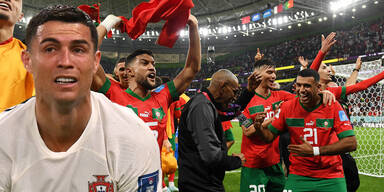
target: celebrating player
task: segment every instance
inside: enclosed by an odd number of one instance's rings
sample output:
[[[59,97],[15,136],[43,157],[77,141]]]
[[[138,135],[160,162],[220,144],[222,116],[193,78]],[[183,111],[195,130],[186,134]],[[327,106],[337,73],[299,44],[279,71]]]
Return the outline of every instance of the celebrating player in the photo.
[[[357,144],[350,122],[341,106],[337,101],[330,106],[321,105],[321,98],[318,94],[320,87],[318,73],[310,68],[299,72],[297,79],[296,86],[298,93],[298,98],[286,102],[282,104],[280,114],[274,119],[270,119],[262,123],[266,114],[260,113],[254,124],[257,134],[261,136],[266,142],[271,142],[281,133],[285,131],[290,131],[291,144],[288,147],[291,162],[290,171],[284,191],[293,191],[297,192],[304,191],[346,191],[346,186],[344,176],[342,169],[342,162],[339,154],[356,150]]]

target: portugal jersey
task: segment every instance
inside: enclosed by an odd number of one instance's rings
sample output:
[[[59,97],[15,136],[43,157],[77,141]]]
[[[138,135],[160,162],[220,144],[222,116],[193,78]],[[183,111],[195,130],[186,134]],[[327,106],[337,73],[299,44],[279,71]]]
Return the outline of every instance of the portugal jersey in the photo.
[[[0,91],[1,89],[0,98],[0,112],[1,112],[8,108],[18,104],[24,101],[29,98],[33,95],[34,86],[32,74],[28,73],[25,68],[21,60],[21,53],[26,47],[22,42],[15,38],[12,38],[7,41],[0,43]]]
[[[301,137],[313,146],[321,147],[332,144],[345,137],[354,136],[353,130],[349,120],[341,106],[337,101],[330,106],[324,104],[323,106],[321,101],[315,108],[311,109],[305,108],[300,102],[298,97],[293,100],[291,100],[282,104],[279,116],[268,127],[273,133],[278,134],[288,130],[291,136],[290,140],[291,144],[302,144]],[[290,162],[291,160],[290,173],[292,174],[316,178],[339,178],[344,177],[342,163],[340,155],[305,157],[298,156],[295,154],[290,154]]]
[[[244,155],[247,161],[244,166],[250,168],[259,168],[268,167],[276,164],[280,162],[279,145],[278,138],[270,144],[264,142],[262,139],[255,135],[248,137],[243,134],[241,147],[241,151]],[[278,114],[278,106],[282,101],[286,101],[294,98],[296,95],[283,91],[271,91],[268,97],[264,97],[256,93],[247,106],[243,112],[245,116],[253,121],[255,117],[258,113],[266,111],[267,115],[266,119],[274,117],[276,112]]]
[[[112,102],[99,93],[91,92],[92,113],[84,131],[77,141],[66,152],[53,152],[46,145],[39,132],[35,112],[36,98],[32,98],[26,102],[0,114],[0,192],[48,192],[59,191],[98,192],[102,191],[109,192],[125,192],[142,191],[161,192],[161,173],[159,149],[157,143],[148,127],[130,110]]]
[[[166,116],[167,110],[169,106],[173,101],[178,99],[178,94],[174,85],[173,81],[169,81],[169,82],[160,86],[149,94],[147,97],[143,98],[136,94],[130,89],[122,90],[118,82],[111,81],[106,77],[106,82],[99,91],[103,93],[112,101],[119,104],[130,108],[150,127],[158,142],[160,148],[161,150],[162,146],[163,140],[167,138],[165,132],[166,124],[167,120]]]

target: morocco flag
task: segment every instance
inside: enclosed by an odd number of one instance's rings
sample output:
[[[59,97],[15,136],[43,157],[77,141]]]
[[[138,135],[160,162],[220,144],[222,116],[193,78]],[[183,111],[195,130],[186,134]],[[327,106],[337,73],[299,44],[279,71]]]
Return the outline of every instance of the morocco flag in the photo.
[[[274,12],[275,14],[279,13],[283,11],[283,5],[281,4],[278,5],[274,7]]]
[[[294,5],[294,0],[291,0],[287,1],[284,5],[284,10],[286,10],[293,7]]]

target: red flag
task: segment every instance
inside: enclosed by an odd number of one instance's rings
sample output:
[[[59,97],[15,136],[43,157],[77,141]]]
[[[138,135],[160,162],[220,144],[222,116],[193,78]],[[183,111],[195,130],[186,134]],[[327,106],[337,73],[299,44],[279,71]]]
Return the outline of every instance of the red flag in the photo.
[[[78,6],[78,8],[88,14],[92,20],[93,20],[97,23],[100,24],[100,9],[99,4],[93,4],[93,6],[91,6],[83,4],[83,5]]]
[[[132,13],[132,17],[128,21],[123,23],[121,30],[125,32],[133,39],[137,39],[141,34],[145,32],[146,27],[148,23],[152,22],[153,23],[159,22],[161,20],[166,20],[159,37],[157,41],[158,44],[172,48],[178,37],[178,31],[184,28],[187,23],[190,12],[190,10],[194,5],[192,0],[152,0],[149,2],[143,2],[133,9]]]
[[[246,17],[241,18],[242,22],[242,24],[246,24],[250,23],[251,19],[251,17],[250,16],[246,16]]]

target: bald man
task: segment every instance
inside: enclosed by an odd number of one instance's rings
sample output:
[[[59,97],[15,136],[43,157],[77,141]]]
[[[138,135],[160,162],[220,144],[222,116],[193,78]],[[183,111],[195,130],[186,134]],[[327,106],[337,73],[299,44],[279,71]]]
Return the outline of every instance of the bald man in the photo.
[[[179,177],[178,184],[180,191],[187,192],[191,191],[218,192],[225,191],[222,182],[226,171],[239,168],[245,163],[244,154],[232,154],[232,156],[227,156],[227,148],[222,126],[219,116],[219,111],[227,108],[229,103],[234,100],[239,90],[238,78],[231,72],[225,69],[222,69],[213,74],[211,82],[207,89],[203,89],[201,93],[196,94],[184,107],[180,120],[179,145],[179,159],[178,163],[179,169]]]

